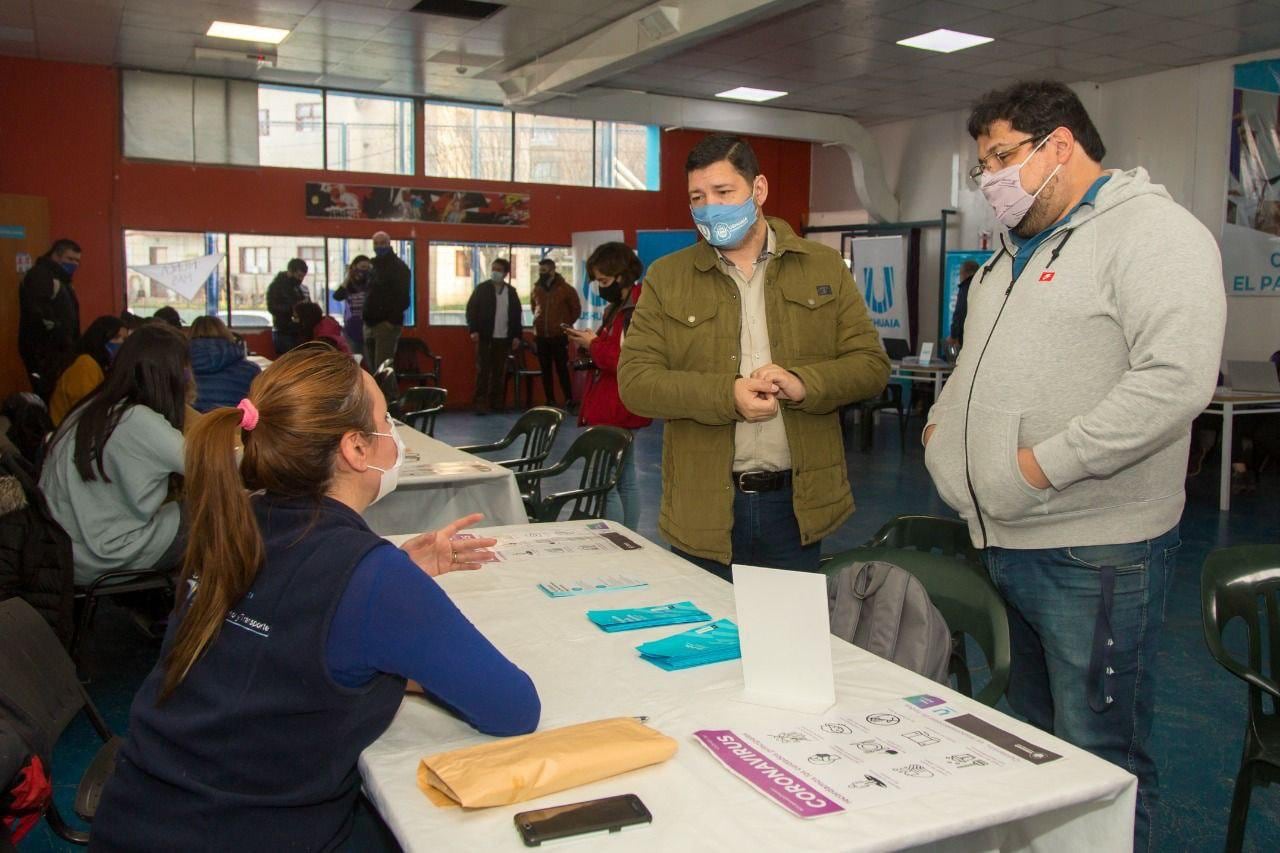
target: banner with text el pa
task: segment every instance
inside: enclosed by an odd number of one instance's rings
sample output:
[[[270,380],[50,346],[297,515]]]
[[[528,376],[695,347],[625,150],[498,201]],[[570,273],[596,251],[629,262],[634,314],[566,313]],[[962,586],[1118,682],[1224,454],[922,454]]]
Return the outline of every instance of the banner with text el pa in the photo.
[[[852,271],[866,302],[869,314],[882,339],[903,339],[911,346],[906,282],[906,245],[904,236],[893,236],[856,238],[852,240]]]

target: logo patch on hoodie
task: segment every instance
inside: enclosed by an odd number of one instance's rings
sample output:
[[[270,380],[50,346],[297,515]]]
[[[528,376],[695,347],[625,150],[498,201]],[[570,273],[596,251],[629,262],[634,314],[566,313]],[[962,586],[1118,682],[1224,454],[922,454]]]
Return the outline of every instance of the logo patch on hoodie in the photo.
[[[1040,274],[1039,279],[1040,282],[1049,282],[1053,281],[1055,275],[1055,271],[1050,270],[1046,270]]]

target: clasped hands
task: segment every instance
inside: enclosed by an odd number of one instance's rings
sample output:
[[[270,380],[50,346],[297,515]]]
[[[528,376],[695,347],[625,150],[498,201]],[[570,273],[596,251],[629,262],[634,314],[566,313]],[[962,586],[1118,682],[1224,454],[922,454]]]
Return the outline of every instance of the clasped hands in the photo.
[[[745,421],[753,423],[767,421],[779,413],[780,399],[799,403],[805,399],[806,390],[803,381],[793,373],[775,364],[771,363],[755,370],[747,377],[740,377],[735,380],[733,388],[735,408]]]

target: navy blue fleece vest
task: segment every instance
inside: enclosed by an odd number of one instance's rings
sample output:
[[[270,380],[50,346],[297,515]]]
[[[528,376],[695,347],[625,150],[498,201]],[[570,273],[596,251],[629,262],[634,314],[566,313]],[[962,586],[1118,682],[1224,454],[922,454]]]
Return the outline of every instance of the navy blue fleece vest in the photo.
[[[215,641],[166,702],[156,704],[164,673],[158,666],[147,678],[133,704],[127,740],[93,826],[94,848],[130,850],[329,850],[347,837],[359,787],[357,756],[389,726],[403,696],[404,679],[382,674],[360,690],[345,689],[331,681],[325,657],[329,624],[356,564],[382,541],[353,510],[327,498],[322,504],[257,496],[253,505],[265,543],[266,560],[247,596],[230,611]],[[167,653],[176,632],[171,624],[161,658]]]

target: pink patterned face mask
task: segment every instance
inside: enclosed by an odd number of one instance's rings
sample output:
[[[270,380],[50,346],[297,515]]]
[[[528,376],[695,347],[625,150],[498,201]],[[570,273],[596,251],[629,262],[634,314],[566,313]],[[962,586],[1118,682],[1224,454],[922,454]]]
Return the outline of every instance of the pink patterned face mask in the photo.
[[[1061,168],[1059,163],[1034,194],[1029,193],[1022,187],[1019,174],[1023,167],[1048,140],[1047,135],[1021,163],[1001,169],[993,173],[983,173],[978,185],[994,211],[998,221],[1007,228],[1012,229],[1021,222],[1040,193]]]

